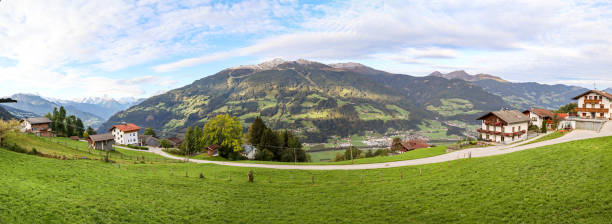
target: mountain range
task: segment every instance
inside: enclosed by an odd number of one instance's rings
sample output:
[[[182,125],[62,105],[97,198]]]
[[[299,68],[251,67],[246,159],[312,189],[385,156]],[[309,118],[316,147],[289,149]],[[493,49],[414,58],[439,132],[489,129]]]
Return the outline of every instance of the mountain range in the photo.
[[[143,127],[152,127],[162,135],[167,136],[183,132],[187,126],[200,125],[216,115],[226,113],[239,117],[246,129],[255,117],[260,115],[274,129],[284,128],[293,130],[311,142],[326,141],[329,136],[345,136],[353,134],[362,134],[367,131],[382,133],[393,131],[422,130],[451,121],[456,124],[465,123],[475,123],[474,116],[482,112],[501,108],[505,105],[501,97],[489,93],[479,86],[461,79],[447,79],[433,76],[421,77],[389,73],[354,63],[328,65],[307,60],[285,61],[279,59],[256,65],[229,68],[196,81],[191,84],[147,99],[135,106],[114,115],[99,128],[100,132],[119,122],[131,122]],[[461,134],[463,130],[449,124],[445,129],[455,134]]]
[[[487,91],[503,98],[509,107],[517,109],[526,109],[532,107],[540,107],[548,109],[556,109],[570,102],[572,98],[588,90],[588,89],[580,87],[559,84],[553,85],[542,84],[534,82],[516,83],[507,81],[499,77],[485,74],[470,75],[464,71],[456,71],[445,74],[438,72],[434,72],[429,76],[442,77],[449,79],[459,79],[471,82],[481,87]]]
[[[32,94],[15,94],[9,97],[16,100],[17,100],[17,103],[4,104],[1,106],[14,117],[19,119],[19,118],[39,116],[43,116],[47,113],[51,113],[53,109],[62,106],[66,109],[68,115],[74,115],[82,119],[85,125],[96,128],[113,114],[119,111],[127,108],[134,103],[140,102],[136,100],[132,101],[120,102],[114,99],[96,98],[86,98],[82,100],[75,101],[63,100],[46,99],[40,96]]]

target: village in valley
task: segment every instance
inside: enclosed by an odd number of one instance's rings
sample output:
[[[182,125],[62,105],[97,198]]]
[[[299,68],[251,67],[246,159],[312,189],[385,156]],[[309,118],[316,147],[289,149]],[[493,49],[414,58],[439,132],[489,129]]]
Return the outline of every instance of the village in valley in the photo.
[[[448,149],[461,149],[472,145],[482,147],[500,144],[511,144],[529,139],[553,131],[567,132],[576,129],[599,131],[605,122],[611,118],[611,114],[609,110],[612,105],[612,95],[606,92],[598,90],[590,90],[571,99],[577,101],[571,112],[557,113],[543,108],[531,108],[523,111],[504,109],[489,112],[477,118],[481,123],[475,131],[473,137],[466,140],[460,140],[458,146],[449,145]],[[135,150],[151,148],[180,148],[185,140],[184,133],[165,139],[158,138],[153,129],[140,133],[144,129],[133,123],[122,123],[114,125],[105,133],[94,133],[83,136],[66,136],[73,140],[87,141],[90,149],[113,151],[115,146],[122,147],[128,147]],[[361,142],[366,150],[385,148],[393,154],[403,153],[421,148],[427,148],[431,146],[429,137],[408,132],[396,132],[393,136],[367,137]],[[52,137],[58,133],[52,129],[52,121],[47,117],[31,117],[20,120],[22,132],[44,137]],[[254,160],[257,152],[257,146],[246,143],[241,145],[240,153],[244,159]],[[218,156],[219,144],[202,145],[192,153],[204,153],[210,156]],[[335,144],[330,150],[344,149],[353,147],[350,137],[343,142]],[[307,147],[314,144],[304,144]],[[320,149],[312,151],[326,151]]]

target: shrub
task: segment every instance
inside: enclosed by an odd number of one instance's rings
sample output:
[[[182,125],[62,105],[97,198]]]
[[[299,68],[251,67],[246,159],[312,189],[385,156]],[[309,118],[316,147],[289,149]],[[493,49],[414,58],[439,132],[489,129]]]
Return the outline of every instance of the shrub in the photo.
[[[131,145],[127,145],[128,148],[143,150],[148,150],[148,147],[140,146]]]

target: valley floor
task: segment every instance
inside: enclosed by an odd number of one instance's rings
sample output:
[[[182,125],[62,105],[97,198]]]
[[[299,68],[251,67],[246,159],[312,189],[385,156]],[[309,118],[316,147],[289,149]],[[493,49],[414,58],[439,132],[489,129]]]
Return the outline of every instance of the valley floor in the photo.
[[[612,219],[612,137],[603,137],[553,145],[502,155],[449,161],[441,163],[383,169],[358,170],[283,170],[188,163],[131,162],[106,163],[100,160],[61,160],[28,155],[0,149],[0,223],[501,223],[606,223]],[[255,183],[246,182],[248,171],[254,171]]]
[[[209,163],[221,165],[242,167],[261,168],[286,169],[317,170],[350,170],[373,169],[397,167],[437,163],[444,162],[472,157],[481,157],[504,154],[550,145],[579,140],[608,136],[612,136],[612,122],[607,122],[600,132],[581,130],[576,130],[561,137],[545,141],[537,142],[537,138],[530,139],[526,142],[520,142],[510,145],[503,145],[481,148],[472,148],[434,156],[423,158],[390,162],[375,163],[348,165],[292,165],[274,164],[250,163],[203,160],[191,159],[188,161],[196,163]],[[154,148],[150,151],[161,156],[173,159],[182,159],[181,157],[175,156],[164,152],[158,148]],[[535,142],[531,144],[524,144],[531,141]]]

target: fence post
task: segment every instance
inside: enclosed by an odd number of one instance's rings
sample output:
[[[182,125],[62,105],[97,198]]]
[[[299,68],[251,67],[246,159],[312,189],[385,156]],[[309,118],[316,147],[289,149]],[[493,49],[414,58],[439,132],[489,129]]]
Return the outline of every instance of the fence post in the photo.
[[[313,174],[312,176],[312,183],[314,186],[315,182],[315,178]]]
[[[422,177],[422,170],[423,169],[419,168],[419,173]]]
[[[403,170],[400,170],[400,179],[403,179]]]
[[[229,181],[233,180],[232,179],[231,175],[231,171],[229,171]]]
[[[249,171],[247,177],[248,175],[248,182],[253,182],[254,178],[254,175],[252,170]]]

